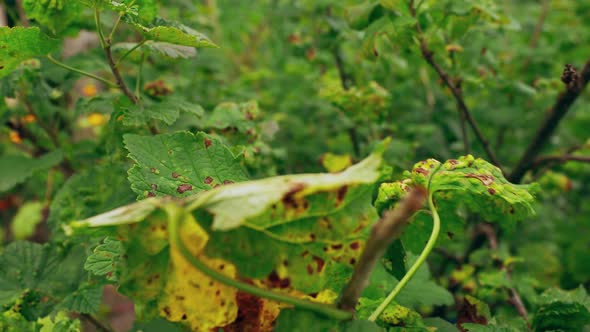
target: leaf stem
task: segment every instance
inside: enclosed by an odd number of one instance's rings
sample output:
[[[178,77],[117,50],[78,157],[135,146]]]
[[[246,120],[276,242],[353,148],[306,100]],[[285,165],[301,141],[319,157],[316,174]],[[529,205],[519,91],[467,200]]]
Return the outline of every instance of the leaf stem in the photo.
[[[209,267],[194,256],[185,245],[178,230],[183,218],[177,214],[172,220],[170,230],[173,240],[184,258],[194,267],[209,277],[228,286],[233,287],[241,291],[260,297],[292,305],[298,308],[309,310],[337,320],[347,320],[352,318],[352,313],[337,308],[333,306],[309,301],[283,294],[277,293],[238,281]]]
[[[145,39],[143,40],[134,46],[125,53],[116,61],[115,66],[116,67],[118,67],[123,59],[124,59],[130,54],[138,48],[142,46],[147,40]]]
[[[429,239],[424,249],[416,261],[387,297],[371,315],[368,319],[369,320],[374,322],[385,309],[409,281],[425,261],[432,250],[437,240],[440,230],[440,219],[433,202],[433,194],[431,191],[428,196],[428,205],[433,217],[433,229]]]
[[[118,16],[108,37],[109,40],[112,40],[115,32],[117,29],[122,18],[124,14],[124,12],[121,12]]]
[[[85,76],[92,78],[101,82],[112,88],[116,88],[118,87],[115,83],[110,81],[106,79],[90,73],[70,66],[57,60],[50,55],[47,55],[47,57],[50,61],[56,65],[65,69],[79,74]]]

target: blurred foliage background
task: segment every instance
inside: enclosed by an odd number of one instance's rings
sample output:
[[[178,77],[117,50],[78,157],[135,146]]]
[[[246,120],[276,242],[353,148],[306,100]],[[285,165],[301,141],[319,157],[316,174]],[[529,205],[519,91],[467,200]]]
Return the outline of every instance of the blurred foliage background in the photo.
[[[566,63],[581,71],[590,58],[590,1],[566,0],[428,0],[416,1],[411,11],[407,1],[260,0],[250,1],[220,0],[161,0],[160,14],[204,33],[220,48],[199,49],[194,57],[174,62],[155,54],[146,58],[130,56],[121,69],[127,79],[142,78],[136,88],[153,103],[176,99],[202,107],[202,118],[186,111],[172,124],[158,123],[160,131],[203,129],[224,139],[241,151],[252,177],[322,171],[325,157],[346,156],[354,162],[369,154],[375,144],[385,137],[394,138],[385,156],[396,178],[418,161],[430,158],[445,160],[469,153],[490,160],[460,111],[455,97],[425,56],[420,40],[426,43],[432,58],[457,88],[506,175],[514,169],[562,91],[568,88],[562,77]],[[510,303],[512,288],[518,291],[526,307],[534,311],[543,300],[539,294],[551,287],[570,289],[590,286],[590,164],[586,158],[590,155],[590,94],[586,88],[559,122],[523,177],[513,180],[524,183],[538,182],[536,216],[512,226],[496,230],[490,246],[489,226],[470,216],[465,234],[448,241],[430,260],[433,277],[459,298],[468,293],[488,303],[498,320],[517,320],[518,314]],[[132,111],[117,91],[40,59],[2,79],[1,90],[6,98],[0,108],[0,117],[7,125],[0,129],[0,150],[4,154],[27,152],[36,157],[59,146],[67,163],[61,163],[61,171],[35,173],[31,179],[0,195],[0,216],[5,226],[4,239],[46,237],[42,223],[22,226],[23,214],[33,214],[38,222],[46,219],[50,203],[62,186],[61,198],[86,200],[84,189],[96,195],[96,187],[104,186],[101,196],[72,215],[85,217],[134,200],[132,192],[122,192],[115,198],[110,183],[125,183],[125,170],[114,178],[101,172],[101,165],[128,164],[120,135],[125,133],[150,131],[133,123],[121,124],[116,120]],[[90,30],[79,53],[64,46],[65,63],[100,75],[109,71],[94,34],[91,13],[82,11],[68,22],[45,30],[54,36],[76,37],[79,28]],[[123,25],[113,48],[120,55],[129,49],[124,43],[138,43],[142,37]],[[462,316],[460,307],[423,308],[422,314],[456,319]],[[240,119],[221,116],[238,110],[256,120],[250,127],[234,126]],[[13,1],[3,1],[8,25],[15,24],[20,18]],[[83,170],[94,177],[92,182],[78,178],[76,185],[66,181],[73,170]],[[544,156],[578,156],[579,161],[543,160]],[[49,214],[49,224],[60,218]],[[115,16],[103,18],[110,25]],[[229,126],[217,126],[225,120]]]

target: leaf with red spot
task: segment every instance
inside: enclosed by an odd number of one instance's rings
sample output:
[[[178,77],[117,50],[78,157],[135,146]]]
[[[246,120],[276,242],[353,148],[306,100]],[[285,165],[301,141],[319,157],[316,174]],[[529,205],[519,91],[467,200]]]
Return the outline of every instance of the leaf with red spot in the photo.
[[[238,182],[246,180],[247,176],[239,160],[223,143],[204,133],[177,132],[172,134],[165,134],[153,136],[125,135],[124,140],[131,157],[136,163],[129,171],[129,179],[132,189],[138,194],[139,198],[165,196],[186,197],[213,188],[217,185],[232,182]]]

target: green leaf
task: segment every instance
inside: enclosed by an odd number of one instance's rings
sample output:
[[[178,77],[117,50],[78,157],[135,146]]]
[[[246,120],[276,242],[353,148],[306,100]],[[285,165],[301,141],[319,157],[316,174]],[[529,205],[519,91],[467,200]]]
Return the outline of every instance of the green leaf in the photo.
[[[102,301],[103,289],[102,285],[86,285],[81,287],[65,297],[57,306],[58,309],[61,308],[65,310],[83,313],[93,313],[97,311]]]
[[[153,53],[172,59],[185,59],[195,57],[197,53],[194,47],[180,45],[164,42],[158,42],[149,40],[139,47],[134,50],[132,54],[137,52],[142,53]],[[134,48],[138,43],[134,43],[124,42],[113,45],[113,51],[118,51],[125,52]]]
[[[409,328],[425,329],[426,327],[419,313],[411,309],[393,302],[391,302],[379,317],[377,321],[379,325],[388,327],[403,326]],[[375,299],[370,299],[365,297],[361,297],[356,307],[358,318],[367,318],[379,305],[385,298]]]
[[[396,302],[403,306],[417,310],[423,306],[446,305],[450,305],[454,303],[453,295],[446,289],[438,285],[432,280],[428,265],[425,264],[420,267],[414,276],[400,292],[396,298]],[[371,281],[369,286],[364,292],[362,296],[376,300],[385,298],[396,285],[400,281],[384,269],[383,265],[378,265],[374,270],[371,276]],[[409,253],[407,253],[406,268],[412,265],[418,257]]]
[[[437,317],[430,317],[423,320],[425,324],[429,327],[434,327],[436,328],[436,332],[459,332],[458,328],[453,324],[441,318]]]
[[[22,205],[12,221],[11,226],[13,234],[15,239],[20,240],[26,239],[31,236],[34,232],[37,225],[42,219],[42,212],[44,205],[40,202],[35,201],[31,202],[28,202]]]
[[[0,27],[0,78],[7,75],[19,66],[20,62],[39,56],[43,56],[48,54],[57,46],[57,42],[51,39],[41,32],[39,28],[33,27],[31,28],[17,27],[10,28],[6,27]]]
[[[129,179],[132,189],[142,198],[150,196],[168,196],[183,197],[216,187],[220,185],[246,180],[247,176],[238,159],[230,150],[216,139],[204,133],[177,132],[172,134],[165,134],[149,137],[128,134],[124,136],[125,145],[136,165],[129,170]]]
[[[464,323],[460,325],[468,332],[518,332],[519,330],[511,328],[512,327],[507,327],[492,325],[484,325],[472,323]]]
[[[77,319],[71,319],[65,311],[61,311],[56,314],[52,316],[47,316],[38,320],[38,324],[41,326],[39,332],[79,332],[81,329],[81,322]]]
[[[59,230],[61,225],[65,225],[72,221],[82,219],[113,209],[117,207],[135,201],[135,194],[129,189],[129,185],[126,177],[125,165],[118,163],[106,163],[88,169],[71,177],[57,193],[50,206],[50,213],[48,219],[48,223],[53,230]]]
[[[590,324],[590,297],[581,285],[578,289],[568,292],[555,288],[549,289],[542,294],[540,300],[541,305],[535,314],[533,321],[533,329],[541,331],[555,330],[568,331],[582,331],[584,326]]]
[[[84,267],[86,270],[91,272],[96,275],[102,276],[104,275],[109,280],[114,281],[118,281],[122,263],[124,264],[122,256],[125,252],[125,249],[120,241],[108,237],[104,239],[103,243],[96,247],[91,255],[87,257]]]
[[[253,101],[238,104],[230,102],[223,102],[216,106],[212,113],[208,117],[203,127],[207,128],[223,129],[234,128],[241,132],[246,132],[254,127],[252,120],[259,116],[260,112],[257,102]]]
[[[192,104],[184,100],[172,99],[167,99],[159,103],[151,103],[143,105],[132,105],[124,109],[122,121],[125,126],[144,126],[151,119],[159,120],[169,125],[173,124],[178,118],[181,112],[185,112],[201,118],[204,114],[204,110],[199,104]]]
[[[23,182],[35,173],[52,167],[60,163],[63,157],[62,152],[58,150],[48,153],[37,159],[33,159],[19,155],[7,155],[0,157],[0,192],[8,191],[18,184]]]
[[[5,310],[0,316],[0,330],[4,332],[37,332],[37,326],[36,322],[29,321],[19,313],[12,310]]]
[[[297,332],[306,332],[310,331],[327,332],[334,332],[338,331],[343,332],[381,332],[386,331],[373,322],[365,320],[356,320],[344,322],[335,321],[325,317],[309,311],[294,309],[285,309],[287,310],[282,310],[276,322],[276,325],[274,331]]]
[[[68,31],[72,23],[77,22],[80,16],[81,7],[79,1],[57,0],[51,1],[47,0],[43,1],[37,0],[23,0],[23,7],[28,18],[47,28],[53,35],[60,35]]]
[[[127,22],[129,23],[142,33],[146,39],[197,48],[204,47],[218,47],[205,35],[191,28],[177,22],[170,21],[157,17],[148,24],[141,23],[135,17],[127,16]]]
[[[87,279],[87,273],[81,268],[85,257],[83,248],[79,247],[61,248],[50,244],[42,245],[28,242],[18,241],[8,245],[0,255],[0,305],[13,305],[21,301],[28,301],[27,306],[21,307],[23,315],[32,321],[49,313],[54,306],[70,310],[83,310],[87,312],[97,309],[97,306],[92,308],[89,303],[97,304],[101,302],[88,302],[89,293],[79,288],[81,282]]]

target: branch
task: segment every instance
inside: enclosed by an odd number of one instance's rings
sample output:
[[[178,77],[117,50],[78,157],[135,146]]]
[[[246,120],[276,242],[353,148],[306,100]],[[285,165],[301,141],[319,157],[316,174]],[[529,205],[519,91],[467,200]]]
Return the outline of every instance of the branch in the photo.
[[[482,146],[489,160],[496,166],[501,168],[501,165],[495,154],[491,149],[489,142],[484,136],[475,120],[471,114],[469,109],[465,103],[460,86],[459,84],[455,83],[439,64],[435,61],[433,51],[429,49],[426,41],[423,36],[423,33],[418,21],[416,23],[416,30],[418,34],[418,38],[421,52],[424,58],[437,73],[440,78],[451,91],[456,101],[460,114],[469,124],[478,140]],[[414,5],[414,1],[410,1],[409,8],[412,16],[417,19],[416,12]]]
[[[590,80],[590,58],[579,75],[575,71],[572,71],[571,66],[566,65],[562,79],[566,85],[566,89],[558,95],[557,99],[554,104],[546,113],[547,114],[543,122],[537,131],[534,138],[507,179],[514,183],[520,182],[525,174],[531,167],[535,159],[547,142],[552,137],[560,122],[567,113],[573,104]]]
[[[550,5],[551,1],[549,0],[543,0],[541,11],[537,22],[535,26],[534,31],[531,38],[529,46],[531,49],[535,49],[537,46],[543,27],[546,18],[550,8]]]
[[[385,252],[388,246],[396,239],[400,237],[411,216],[422,207],[427,195],[426,189],[421,188],[414,188],[406,197],[393,211],[386,211],[383,216],[373,227],[370,237],[358,263],[356,264],[353,276],[343,291],[338,307],[344,310],[350,311],[354,311],[359,298],[369,282],[370,274]]]

